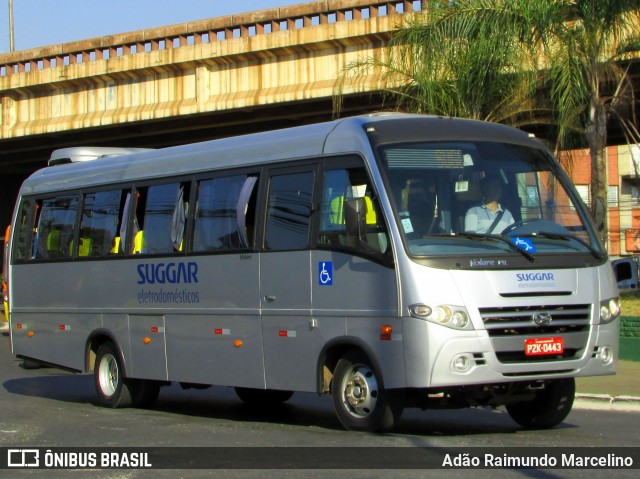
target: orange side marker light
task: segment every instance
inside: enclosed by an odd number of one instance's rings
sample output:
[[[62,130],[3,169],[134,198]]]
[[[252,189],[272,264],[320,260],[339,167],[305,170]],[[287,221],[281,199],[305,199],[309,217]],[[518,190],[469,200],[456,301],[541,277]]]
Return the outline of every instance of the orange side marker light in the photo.
[[[384,341],[388,341],[391,340],[392,334],[393,331],[391,326],[389,325],[384,325],[380,327],[380,340]]]

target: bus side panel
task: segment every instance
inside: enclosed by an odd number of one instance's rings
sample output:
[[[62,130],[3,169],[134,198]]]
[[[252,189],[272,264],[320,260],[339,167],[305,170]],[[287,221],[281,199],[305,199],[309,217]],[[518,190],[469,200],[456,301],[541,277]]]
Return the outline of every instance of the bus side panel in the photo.
[[[143,304],[140,300],[136,287],[139,282],[136,261],[70,261],[64,262],[21,264],[12,266],[12,283],[15,287],[11,294],[13,305],[12,310],[19,311],[39,309],[48,312],[61,312],[75,311],[104,313],[114,309],[122,310],[124,308],[132,309]]]
[[[288,252],[268,252],[260,254],[260,291],[266,384],[267,389],[306,391],[315,391],[317,387],[314,373],[317,362],[317,352],[321,346],[318,342],[318,336],[311,326],[310,251],[290,251]]]
[[[380,326],[391,323],[401,333],[401,323],[397,318],[397,290],[394,270],[360,257],[336,252],[315,250],[298,252],[262,253],[261,258],[262,320],[265,354],[266,388],[273,389],[316,392],[318,387],[318,366],[319,356],[327,344],[335,340],[341,345],[348,343],[362,347],[374,356],[371,360],[383,367],[383,374],[391,385],[404,384],[404,370],[401,334],[395,335],[393,341],[380,340]],[[399,358],[399,362],[393,361],[393,357]]]
[[[340,334],[346,337],[340,339],[348,342],[352,338],[359,338],[353,344],[363,344],[373,363],[380,367],[386,388],[404,387],[405,383],[402,325],[397,313],[398,299],[396,276],[395,270],[358,256],[335,252],[318,250],[312,252],[312,296],[313,316],[317,321],[322,338],[322,345]],[[333,317],[338,311],[345,320],[344,325],[326,333],[322,331],[322,325]],[[393,329],[391,336],[381,335],[380,327],[389,324]],[[326,276],[330,270],[331,280]]]
[[[133,377],[158,380],[167,380],[167,369],[165,335],[165,317],[162,315],[129,315],[129,333],[131,353],[131,359],[130,366],[127,371],[128,377]]]
[[[101,315],[97,314],[52,313],[42,312],[12,313],[12,341],[14,354],[32,358],[59,366],[84,371],[85,367],[85,347],[88,336],[92,330],[98,329],[102,326]]]
[[[166,331],[168,370],[169,378],[176,381],[199,384],[213,384],[257,388],[265,388],[263,359],[262,354],[262,339],[259,313],[257,308],[252,311],[246,310],[241,315],[239,310],[227,311],[209,311],[204,314],[192,315],[167,315],[166,320]]]
[[[12,318],[11,325],[13,350],[15,355],[21,355],[64,367],[81,370],[85,369],[85,347],[87,338],[92,331],[102,327],[102,318],[99,310],[89,310],[78,305],[74,298],[84,295],[84,280],[83,276],[73,272],[73,265],[57,263],[33,265],[12,265],[12,284],[11,299]]]
[[[188,303],[173,304],[174,309],[179,306],[181,310],[166,314],[166,339],[168,380],[202,384],[213,384],[260,388],[265,387],[262,338],[260,319],[259,278],[259,255],[238,253],[198,257],[191,260],[197,264],[197,284],[192,285],[189,294],[184,296]]]

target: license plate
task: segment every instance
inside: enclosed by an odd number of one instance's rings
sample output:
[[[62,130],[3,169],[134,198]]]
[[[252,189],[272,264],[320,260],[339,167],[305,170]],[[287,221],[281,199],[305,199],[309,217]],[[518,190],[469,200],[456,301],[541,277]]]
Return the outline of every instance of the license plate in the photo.
[[[530,356],[545,355],[562,354],[564,351],[564,341],[562,337],[553,337],[549,338],[533,338],[525,340],[525,355]]]

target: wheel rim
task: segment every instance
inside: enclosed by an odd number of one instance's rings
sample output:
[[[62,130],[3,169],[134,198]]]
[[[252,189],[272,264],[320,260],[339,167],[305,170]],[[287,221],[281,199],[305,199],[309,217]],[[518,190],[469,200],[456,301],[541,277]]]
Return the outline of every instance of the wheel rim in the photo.
[[[376,378],[373,372],[368,366],[362,365],[354,365],[349,373],[345,377],[342,384],[342,399],[346,409],[351,415],[358,418],[362,418],[371,414],[374,410],[376,406],[378,395],[378,387]]]
[[[112,354],[105,354],[103,357],[99,367],[99,382],[101,390],[107,397],[111,396],[116,392],[119,382],[119,371],[117,362],[115,358]]]

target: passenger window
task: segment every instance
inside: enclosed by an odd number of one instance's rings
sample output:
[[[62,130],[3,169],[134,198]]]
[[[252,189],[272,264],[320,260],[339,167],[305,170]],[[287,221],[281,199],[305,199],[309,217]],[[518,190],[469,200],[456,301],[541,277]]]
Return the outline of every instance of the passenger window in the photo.
[[[38,222],[36,238],[34,242],[36,259],[47,259],[68,258],[72,255],[74,231],[78,201],[77,195],[42,200],[42,208]]]
[[[134,219],[133,238],[133,252],[145,254],[165,254],[182,251],[188,206],[188,184],[174,183],[162,185],[152,186],[146,188],[140,188],[136,197],[136,215]]]
[[[253,240],[257,176],[238,175],[200,181],[198,187],[193,244],[193,251],[201,252],[251,248],[253,244]]]
[[[81,220],[80,232],[78,240],[77,256],[104,256],[118,252],[120,248],[120,238],[118,228],[126,197],[126,193],[121,190],[88,193],[85,197]]]
[[[318,245],[354,249],[366,254],[379,254],[384,253],[388,250],[389,242],[386,228],[378,207],[366,170],[361,166],[354,167],[330,168],[325,169],[321,209],[320,229]],[[350,200],[362,198],[365,208],[364,220],[365,226],[359,237],[347,234],[347,226],[345,220],[345,206]]]
[[[273,176],[270,183],[267,208],[267,219],[265,233],[265,249],[272,250],[288,250],[303,249],[308,247],[310,220],[312,209],[312,197],[314,176],[313,172],[296,173]]]
[[[31,251],[35,252],[35,248],[27,251],[27,242],[29,239],[31,232],[35,233],[36,232],[34,227],[36,215],[31,216],[31,208],[34,203],[33,200],[26,200],[21,204],[17,219],[17,224],[18,232],[16,238],[16,244],[14,250],[14,256],[15,260],[20,261],[32,256]]]

